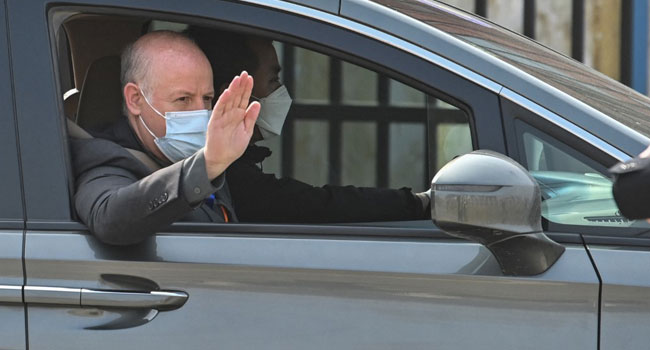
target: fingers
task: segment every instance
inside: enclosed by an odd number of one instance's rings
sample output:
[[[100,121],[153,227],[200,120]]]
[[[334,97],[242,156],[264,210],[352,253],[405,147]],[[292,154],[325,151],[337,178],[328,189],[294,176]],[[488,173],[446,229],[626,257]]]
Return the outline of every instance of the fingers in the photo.
[[[246,109],[249,103],[253,85],[253,78],[244,70],[241,75],[234,77],[229,86],[220,96],[214,108],[213,115],[222,115],[231,110],[237,108]]]
[[[260,103],[255,101],[251,103],[246,111],[246,113],[244,117],[244,124],[246,132],[251,134],[252,135],[253,128],[258,117],[261,107]]]
[[[241,96],[240,97],[241,91],[240,93],[241,87],[241,80],[242,80],[241,76],[236,76],[231,82],[228,88],[231,92],[231,97],[228,101],[226,108],[226,110],[232,109],[233,108],[237,108],[239,105],[240,100]]]
[[[232,93],[232,98],[229,105],[230,108],[241,108],[245,109],[248,103],[250,96],[250,90],[252,90],[252,85],[251,78],[246,71],[242,71],[240,75],[234,78],[229,87]]]
[[[248,75],[246,71],[245,71],[243,72],[242,73],[242,88],[243,92],[242,97],[240,103],[240,108],[246,109],[249,104],[250,98],[251,96],[254,83],[253,77]]]
[[[220,116],[224,114],[226,109],[226,105],[228,100],[231,99],[231,92],[227,89],[225,89],[219,97],[216,103],[212,113],[212,116]]]

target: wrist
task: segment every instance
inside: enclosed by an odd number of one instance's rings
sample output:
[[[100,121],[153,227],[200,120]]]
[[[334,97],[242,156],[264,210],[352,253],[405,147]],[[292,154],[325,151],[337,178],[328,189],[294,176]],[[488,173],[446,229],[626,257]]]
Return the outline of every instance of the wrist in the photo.
[[[217,161],[211,160],[208,155],[204,150],[204,154],[205,166],[208,179],[211,181],[215,179],[225,171],[228,165],[226,163],[222,163]]]

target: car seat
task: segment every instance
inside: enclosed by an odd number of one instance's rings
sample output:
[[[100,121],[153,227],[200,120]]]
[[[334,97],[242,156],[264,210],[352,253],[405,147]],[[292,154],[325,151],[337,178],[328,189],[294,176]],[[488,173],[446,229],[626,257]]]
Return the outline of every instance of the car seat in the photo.
[[[93,61],[89,66],[85,75],[80,94],[79,99],[76,122],[81,128],[88,130],[100,130],[112,124],[122,117],[122,95],[120,79],[120,58],[117,56],[106,56]]]

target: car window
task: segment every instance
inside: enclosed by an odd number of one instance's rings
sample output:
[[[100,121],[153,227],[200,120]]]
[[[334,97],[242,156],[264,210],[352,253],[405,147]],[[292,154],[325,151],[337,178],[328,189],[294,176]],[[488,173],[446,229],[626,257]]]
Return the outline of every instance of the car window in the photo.
[[[383,215],[367,216],[373,219],[355,219],[353,215],[334,215],[337,219],[310,219],[303,222],[302,217],[295,215],[291,220],[252,218],[243,214],[242,201],[238,202],[235,181],[227,180],[239,222],[308,223],[335,223],[407,221],[420,220],[430,226],[427,208],[420,208],[419,200],[411,195],[428,190],[433,176],[442,166],[455,157],[471,151],[477,142],[473,137],[471,109],[459,101],[459,96],[446,96],[444,82],[438,83],[442,88],[438,90],[411,82],[395,72],[376,69],[376,63],[357,58],[352,62],[329,53],[328,49],[311,46],[307,48],[275,38],[270,34],[261,34],[264,38],[273,40],[273,48],[281,65],[280,79],[291,95],[293,102],[280,135],[256,144],[271,149],[271,154],[254,162],[263,172],[281,179],[293,179],[314,186],[392,189],[400,191],[380,194],[387,205],[391,198],[409,202],[408,215],[401,215],[399,219],[388,219]],[[105,128],[118,120],[121,114],[121,90],[119,86],[119,53],[124,46],[146,32],[161,29],[181,32],[197,28],[186,23],[163,21],[144,17],[74,14],[63,23],[68,40],[74,87],[63,86],[63,92],[72,87],[80,92],[78,105],[67,116],[81,127],[100,135]],[[347,195],[356,196],[356,192],[341,189],[340,204]],[[394,211],[396,200],[392,200],[391,206],[377,205],[388,212]],[[119,33],[108,30],[111,26],[120,27]],[[101,27],[93,31],[96,22]],[[310,203],[309,197],[300,199]]]
[[[646,226],[646,222],[629,220],[621,216],[612,194],[612,179],[607,176],[606,169],[558,140],[531,127],[525,126],[520,128],[520,142],[525,155],[525,165],[539,185],[542,193],[542,216],[550,222],[567,225],[601,226],[614,227],[629,227]]]

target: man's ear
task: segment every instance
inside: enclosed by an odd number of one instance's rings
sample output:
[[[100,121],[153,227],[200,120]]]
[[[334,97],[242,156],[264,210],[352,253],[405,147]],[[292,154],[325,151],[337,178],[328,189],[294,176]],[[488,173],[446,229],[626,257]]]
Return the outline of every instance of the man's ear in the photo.
[[[132,115],[137,116],[141,114],[143,99],[142,95],[139,88],[136,84],[132,83],[127,83],[123,89],[123,93],[125,104],[128,110]]]

